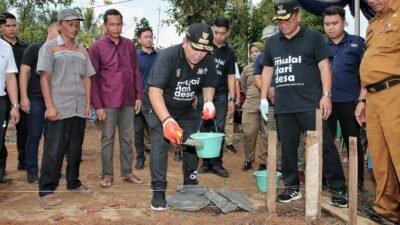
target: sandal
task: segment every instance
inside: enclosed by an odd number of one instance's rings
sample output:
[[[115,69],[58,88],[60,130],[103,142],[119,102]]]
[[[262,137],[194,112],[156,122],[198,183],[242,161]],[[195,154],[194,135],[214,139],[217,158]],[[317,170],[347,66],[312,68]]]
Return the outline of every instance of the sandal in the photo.
[[[54,194],[49,194],[44,196],[43,196],[39,198],[39,202],[40,202],[48,206],[56,206],[62,204],[62,200],[59,198]]]
[[[88,194],[94,192],[86,186],[84,185],[82,185],[78,187],[79,188],[68,190],[71,192],[84,194]]]
[[[100,186],[106,188],[111,187],[111,186],[113,182],[113,178],[114,177],[110,176],[105,175],[105,177],[104,175],[100,183]]]

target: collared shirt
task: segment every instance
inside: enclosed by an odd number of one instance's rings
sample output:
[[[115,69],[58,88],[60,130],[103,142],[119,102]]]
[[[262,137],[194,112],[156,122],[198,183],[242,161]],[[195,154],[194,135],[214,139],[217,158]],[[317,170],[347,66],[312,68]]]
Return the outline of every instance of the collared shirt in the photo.
[[[360,83],[359,68],[362,58],[364,51],[364,39],[358,36],[352,35],[345,33],[343,39],[336,45],[330,38],[326,38],[325,40],[329,47],[333,56],[331,59],[331,68],[333,73],[332,84],[332,102],[355,102],[359,96],[360,90]]]
[[[18,39],[17,40],[15,44],[13,44],[9,42],[3,37],[1,38],[6,42],[11,45],[13,51],[15,62],[18,70],[18,72],[20,67],[22,58],[25,51],[28,46],[27,44],[23,42]],[[19,73],[19,72],[16,73],[18,79]],[[19,87],[19,83],[18,81],[18,85]]]
[[[154,49],[150,54],[146,52],[145,52],[141,49],[139,50],[138,51],[138,60],[141,77],[143,87],[143,91],[146,88],[148,79],[152,68],[155,61],[158,55],[158,54]]]
[[[260,99],[260,93],[257,87],[255,86],[253,72],[254,63],[250,63],[250,64],[245,67],[244,67],[241,78],[241,87],[246,97],[245,101],[242,107],[245,111],[250,113],[257,112],[259,111]]]
[[[214,45],[212,55],[214,56],[218,78],[218,84],[216,90],[216,92],[228,92],[228,75],[235,75],[235,55],[233,50],[226,44],[225,45],[221,47],[216,47],[218,46]]]
[[[386,11],[382,13],[377,13],[374,19],[370,21],[370,23],[367,29],[366,38],[366,49],[360,68],[361,80],[364,86],[378,82],[387,78],[393,75],[400,75],[400,5],[400,1],[396,0],[391,3]]]
[[[37,68],[37,73],[46,72],[50,74],[51,78],[51,92],[53,103],[61,115],[61,118],[64,119],[76,116],[85,118],[86,106],[86,100],[85,91],[83,83],[83,79],[95,74],[95,72],[88,55],[87,51],[75,41],[75,45],[73,49],[67,47],[60,35],[57,38],[47,42],[43,45],[39,52]]]
[[[1,39],[0,40],[0,96],[5,96],[6,94],[5,90],[6,84],[6,74],[11,73],[17,73],[18,71],[11,46],[5,41]]]
[[[172,115],[177,116],[187,113],[187,109],[191,108],[196,96],[203,87],[216,87],[217,83],[217,78],[214,59],[212,56],[207,54],[204,59],[203,59],[192,68],[188,63],[185,57],[182,43],[165,49],[161,51],[155,63],[148,81],[148,87],[156,87],[162,89],[165,103],[168,110]],[[145,102],[149,101],[147,93],[145,96]]]
[[[143,92],[136,50],[132,41],[121,36],[118,44],[115,44],[109,37],[105,36],[94,43],[89,50],[90,57],[96,72],[95,76],[91,77],[92,85],[91,97],[93,106],[97,109],[104,108],[118,108],[124,106],[134,106],[137,99],[142,100]]]

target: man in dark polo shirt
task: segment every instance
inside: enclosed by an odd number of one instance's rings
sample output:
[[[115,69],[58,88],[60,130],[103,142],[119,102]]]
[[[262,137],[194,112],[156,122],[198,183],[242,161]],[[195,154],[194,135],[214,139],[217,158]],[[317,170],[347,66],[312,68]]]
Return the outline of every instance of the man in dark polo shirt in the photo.
[[[16,18],[13,14],[5,12],[1,16],[6,19],[6,23],[0,26],[1,30],[3,34],[2,38],[12,46],[16,64],[19,71],[19,69],[21,64],[21,60],[25,50],[29,46],[24,43],[17,38],[18,27],[17,23]],[[28,130],[27,117],[26,113],[20,110],[20,122],[16,125],[17,135],[18,162],[17,170],[26,170],[25,159],[25,152],[27,136]],[[20,73],[16,73],[17,79],[18,79]]]
[[[234,51],[230,48],[226,42],[226,40],[229,36],[229,21],[224,17],[219,17],[214,21],[213,28],[214,37],[213,44],[213,54],[215,61],[218,78],[218,83],[215,91],[214,102],[218,107],[217,113],[215,117],[216,129],[220,132],[224,132],[225,126],[225,122],[227,113],[233,113],[235,109],[236,96],[235,95],[235,56]],[[223,147],[224,143],[222,143],[220,157],[208,159],[203,159],[203,164],[198,172],[202,173],[206,173],[210,171],[221,177],[229,177],[229,173],[223,166]],[[204,121],[202,129],[204,130],[209,129],[213,129],[214,123],[213,121]],[[199,109],[201,109],[202,102],[200,95],[199,100]]]
[[[363,149],[361,144],[360,131],[360,127],[356,120],[355,114],[356,108],[361,108],[365,109],[365,94],[366,90],[361,88],[359,69],[365,48],[364,39],[358,36],[348,34],[344,29],[346,25],[345,14],[345,10],[339,6],[331,6],[326,9],[324,13],[324,26],[325,32],[328,36],[325,40],[329,47],[333,56],[331,60],[332,76],[332,113],[328,120],[332,135],[336,134],[337,122],[339,121],[343,138],[347,148],[347,154],[349,150],[349,136],[357,137],[358,165],[358,190],[365,193],[364,180],[364,170]]]
[[[200,121],[199,115],[193,104],[198,93],[202,90],[204,99],[203,116],[204,119],[212,119],[215,115],[216,111],[213,102],[214,93],[217,79],[216,74],[214,58],[207,53],[212,52],[212,44],[213,36],[211,27],[203,23],[196,23],[189,27],[182,44],[170,47],[160,52],[148,81],[148,86],[144,96],[143,112],[150,129],[151,142],[150,163],[150,167],[152,180],[153,196],[150,207],[154,210],[166,210],[166,205],[165,192],[167,188],[167,182],[166,178],[169,146],[168,141],[173,144],[179,144],[186,141],[191,134],[197,132]],[[197,184],[197,173],[198,159],[194,146],[183,146],[183,184]]]
[[[330,51],[321,34],[316,31],[300,26],[301,16],[296,0],[279,0],[274,3],[276,14],[273,20],[277,22],[280,32],[269,39],[269,43],[266,47],[262,61],[264,68],[262,73],[260,113],[266,121],[268,110],[267,94],[274,78],[275,81],[275,110],[278,131],[281,143],[282,159],[282,171],[285,183],[285,189],[277,198],[278,202],[288,203],[302,197],[299,187],[299,180],[297,164],[298,158],[297,150],[301,131],[308,130],[316,130],[315,109],[320,108],[323,113],[323,173],[332,192],[331,204],[340,207],[347,207],[346,188],[345,179],[338,152],[334,144],[333,139],[326,121],[331,113],[331,74],[329,62]]]
[[[40,85],[40,76],[36,72],[36,67],[38,59],[39,50],[46,41],[50,41],[58,36],[57,21],[53,21],[47,28],[47,39],[33,44],[28,47],[25,52],[21,62],[19,81],[20,86],[21,102],[20,102],[22,111],[27,112],[28,122],[28,132],[26,154],[27,180],[28,182],[33,184],[38,182],[38,149],[40,140],[43,132],[45,112],[45,105]]]

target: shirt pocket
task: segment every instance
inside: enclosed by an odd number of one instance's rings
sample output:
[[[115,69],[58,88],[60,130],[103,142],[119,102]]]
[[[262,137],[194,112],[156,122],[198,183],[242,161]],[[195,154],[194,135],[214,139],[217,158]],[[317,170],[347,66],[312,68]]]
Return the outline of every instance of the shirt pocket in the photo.
[[[380,38],[378,38],[378,48],[383,52],[389,53],[398,52],[400,51],[400,25],[398,24],[386,24],[384,29],[380,32]]]

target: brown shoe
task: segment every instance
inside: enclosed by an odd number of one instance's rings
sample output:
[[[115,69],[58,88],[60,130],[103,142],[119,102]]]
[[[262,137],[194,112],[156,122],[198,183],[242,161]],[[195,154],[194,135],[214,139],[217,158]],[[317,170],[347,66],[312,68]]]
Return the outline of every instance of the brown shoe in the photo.
[[[100,186],[106,188],[111,187],[111,186],[113,182],[113,178],[114,177],[110,176],[105,175],[105,177],[104,175],[100,183]]]
[[[144,184],[143,180],[132,173],[129,174],[124,177],[124,181],[138,184]]]
[[[54,194],[49,194],[44,196],[43,196],[39,198],[39,202],[40,202],[48,206],[56,206],[62,204],[62,200],[59,198]]]
[[[86,186],[85,185],[81,185],[81,186],[75,189],[68,190],[71,192],[83,194],[89,194],[93,192],[93,191]]]

